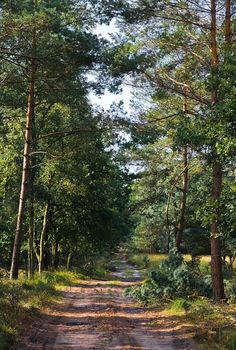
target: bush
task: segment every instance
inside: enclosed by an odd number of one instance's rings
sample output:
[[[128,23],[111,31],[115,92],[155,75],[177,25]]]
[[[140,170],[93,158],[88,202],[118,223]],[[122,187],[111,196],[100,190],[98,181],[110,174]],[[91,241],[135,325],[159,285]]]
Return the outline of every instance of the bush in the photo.
[[[199,267],[199,263],[185,263],[183,257],[177,249],[173,249],[166,260],[160,263],[159,268],[150,272],[147,280],[142,285],[131,287],[126,290],[126,294],[127,294],[137,299],[145,304],[155,301],[157,299],[170,299],[195,295],[210,296],[212,292],[211,279],[209,275],[204,276],[201,272]]]
[[[232,303],[236,303],[236,283],[232,281],[226,280],[225,283],[225,292],[227,300]]]

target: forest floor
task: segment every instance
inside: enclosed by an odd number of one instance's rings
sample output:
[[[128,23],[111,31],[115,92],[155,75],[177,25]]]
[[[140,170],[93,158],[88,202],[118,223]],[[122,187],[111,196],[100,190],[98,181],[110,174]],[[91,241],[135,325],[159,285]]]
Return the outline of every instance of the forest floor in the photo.
[[[77,286],[69,287],[64,293],[64,298],[54,305],[54,309],[47,309],[33,324],[29,326],[25,333],[15,345],[14,350],[65,350],[69,349],[78,350],[126,350],[130,349],[137,350],[172,350],[179,349],[184,350],[197,349],[191,338],[191,326],[179,322],[178,318],[164,313],[158,308],[142,307],[123,294],[124,288],[139,282],[141,278],[139,271],[122,259],[116,266],[116,271],[112,273],[111,279],[106,281],[94,280],[82,281]]]

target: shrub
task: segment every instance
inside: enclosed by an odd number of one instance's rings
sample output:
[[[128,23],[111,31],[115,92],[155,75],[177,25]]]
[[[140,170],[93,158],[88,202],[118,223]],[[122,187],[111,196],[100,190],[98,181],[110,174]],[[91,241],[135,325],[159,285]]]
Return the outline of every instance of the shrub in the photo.
[[[236,301],[236,283],[232,281],[226,280],[225,283],[225,291],[226,297],[229,302],[235,303]]]
[[[145,304],[155,301],[157,299],[170,299],[192,295],[197,295],[210,296],[212,292],[211,279],[209,275],[204,276],[201,272],[199,267],[199,263],[194,262],[194,264],[184,262],[183,255],[175,249],[173,249],[166,260],[160,263],[159,268],[150,272],[147,280],[142,285],[131,287],[126,290],[126,294],[132,296]]]

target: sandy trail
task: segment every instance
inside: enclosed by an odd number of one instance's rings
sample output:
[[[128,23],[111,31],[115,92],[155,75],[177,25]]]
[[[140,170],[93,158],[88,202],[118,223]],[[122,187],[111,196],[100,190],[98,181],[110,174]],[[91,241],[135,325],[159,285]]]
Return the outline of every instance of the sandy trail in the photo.
[[[134,283],[135,281],[140,280],[139,272],[125,262],[121,261],[117,270],[113,275],[120,280],[114,282],[110,281],[86,281],[76,287],[72,287],[65,293],[65,297],[62,301],[51,314],[43,315],[31,328],[26,336],[16,345],[15,350],[93,350],[170,350],[179,349],[183,350],[194,349],[193,344],[183,338],[184,330],[174,326],[169,317],[159,313],[156,309],[144,308],[136,304],[130,299],[123,295],[124,288]],[[125,277],[128,271],[130,277]]]

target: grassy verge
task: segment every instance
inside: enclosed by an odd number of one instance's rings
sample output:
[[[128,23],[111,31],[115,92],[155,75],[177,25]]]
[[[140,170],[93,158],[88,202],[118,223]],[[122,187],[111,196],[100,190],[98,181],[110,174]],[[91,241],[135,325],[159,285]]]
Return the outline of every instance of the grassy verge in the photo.
[[[61,291],[66,286],[70,286],[78,283],[80,279],[85,279],[84,275],[64,270],[57,271],[43,273],[41,276],[37,275],[30,281],[22,276],[16,281],[10,281],[6,279],[0,279],[0,350],[5,350],[9,349],[23,328],[24,323],[36,315],[41,310],[47,307],[62,296]]]
[[[164,312],[168,316],[173,317],[176,327],[183,327],[185,331],[190,337],[194,337],[202,349],[217,350],[236,350],[236,305],[223,303],[221,304],[215,304],[207,298],[199,298],[191,300],[180,298],[171,302],[166,308]]]

